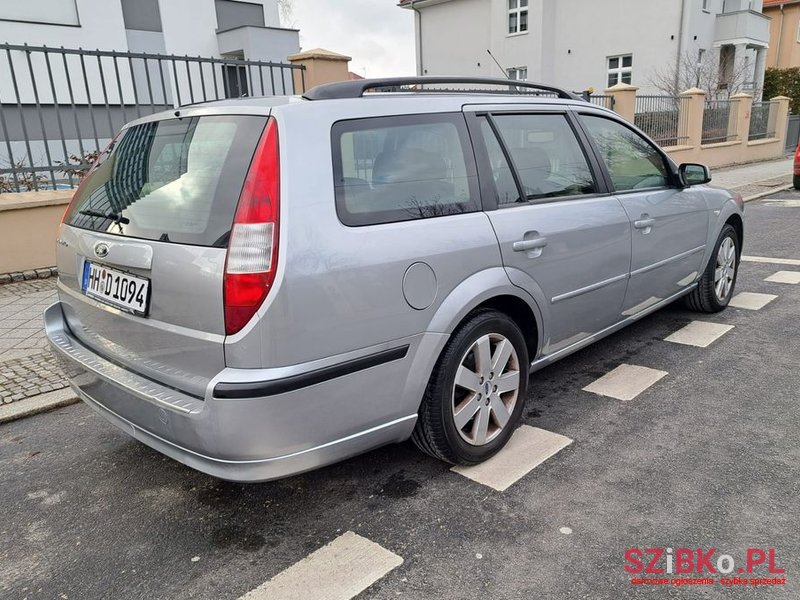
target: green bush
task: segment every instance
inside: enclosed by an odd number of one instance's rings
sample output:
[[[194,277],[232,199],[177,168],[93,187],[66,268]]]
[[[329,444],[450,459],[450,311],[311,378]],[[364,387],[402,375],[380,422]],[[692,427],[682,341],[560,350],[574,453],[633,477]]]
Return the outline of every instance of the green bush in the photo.
[[[790,106],[792,114],[800,114],[800,67],[794,67],[785,69],[771,68],[767,69],[764,81],[764,89],[763,96],[765,100],[778,96],[786,96],[792,99]]]

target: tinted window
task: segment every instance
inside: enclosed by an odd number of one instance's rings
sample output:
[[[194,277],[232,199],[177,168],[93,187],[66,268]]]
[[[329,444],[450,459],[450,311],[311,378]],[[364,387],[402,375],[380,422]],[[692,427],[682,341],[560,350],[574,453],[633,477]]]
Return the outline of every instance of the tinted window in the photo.
[[[542,115],[494,115],[493,119],[511,157],[528,200],[595,193],[596,189],[590,167],[573,131],[563,114]],[[501,160],[494,171],[501,204],[512,199],[507,193],[508,183],[507,166]],[[491,146],[488,150],[491,158],[493,153]],[[487,144],[492,145],[491,135]],[[515,202],[518,195],[513,195]]]
[[[620,191],[667,186],[669,181],[668,172],[662,155],[643,137],[628,127],[606,118],[583,115],[582,119],[601,154],[616,190]]]
[[[520,195],[510,167],[501,147],[488,121],[484,118],[481,123],[482,134],[485,141],[488,156],[492,171],[494,184],[497,200],[499,205],[515,203],[519,200]]]
[[[450,215],[478,210],[474,166],[465,159],[464,149],[468,143],[462,115],[416,115],[340,122],[334,125],[333,136],[336,197],[339,217],[346,225],[364,225]]]
[[[242,186],[257,143],[267,120],[262,116],[209,116],[158,121],[129,127],[118,139],[81,187],[67,217],[67,223],[73,226],[128,237],[205,246],[225,247]]]

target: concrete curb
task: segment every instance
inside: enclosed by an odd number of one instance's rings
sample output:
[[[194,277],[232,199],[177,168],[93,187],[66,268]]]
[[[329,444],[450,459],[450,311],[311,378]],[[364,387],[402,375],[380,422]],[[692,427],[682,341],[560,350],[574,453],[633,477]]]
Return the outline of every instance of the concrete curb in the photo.
[[[0,406],[0,424],[6,423],[19,419],[73,404],[79,401],[76,395],[69,387],[65,389],[59,390],[35,396],[9,404]]]
[[[779,186],[767,191],[761,192],[757,194],[750,196],[744,198],[744,202],[748,202],[760,199],[767,196],[783,191],[786,191],[793,188],[793,184],[785,184],[787,185]]]

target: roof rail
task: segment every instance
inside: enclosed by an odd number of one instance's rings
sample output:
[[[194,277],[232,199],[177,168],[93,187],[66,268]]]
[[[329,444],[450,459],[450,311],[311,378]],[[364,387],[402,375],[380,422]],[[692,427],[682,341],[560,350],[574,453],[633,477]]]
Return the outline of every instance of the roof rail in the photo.
[[[418,76],[414,77],[399,77],[376,79],[350,80],[319,85],[309,90],[303,94],[303,98],[310,100],[357,98],[363,96],[366,91],[382,88],[400,88],[404,86],[430,84],[477,84],[501,86],[509,88],[509,93],[520,93],[519,88],[535,91],[551,93],[562,99],[582,100],[580,96],[560,88],[531,82],[496,78],[474,77],[461,77]],[[395,89],[393,91],[413,91]],[[483,90],[474,90],[478,92]]]

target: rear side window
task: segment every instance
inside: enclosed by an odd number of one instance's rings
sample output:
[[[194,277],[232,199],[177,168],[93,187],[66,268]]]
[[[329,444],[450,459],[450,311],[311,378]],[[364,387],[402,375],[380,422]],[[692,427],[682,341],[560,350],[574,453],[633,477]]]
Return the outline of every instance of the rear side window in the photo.
[[[591,169],[575,135],[565,116],[560,114],[495,114],[492,118],[517,171],[526,201],[595,193],[596,189]],[[484,137],[488,136],[487,144],[501,206],[510,202],[520,202],[516,193],[507,193],[512,179],[509,175],[505,158],[491,147],[497,145],[484,125]]]
[[[151,122],[133,126],[124,131],[80,188],[66,218],[68,225],[110,234],[142,239],[212,247],[226,247],[238,199],[255,149],[266,122],[266,116],[205,116]]]
[[[337,212],[341,221],[347,225],[358,226],[451,215],[479,210],[475,168],[465,149],[470,147],[462,115],[436,114],[373,118],[338,122],[333,126],[332,135]]]

